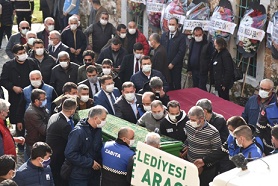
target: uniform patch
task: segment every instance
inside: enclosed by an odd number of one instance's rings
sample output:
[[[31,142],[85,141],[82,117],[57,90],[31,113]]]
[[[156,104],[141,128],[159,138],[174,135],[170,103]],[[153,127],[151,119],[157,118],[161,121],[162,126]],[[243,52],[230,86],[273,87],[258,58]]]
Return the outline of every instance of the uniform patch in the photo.
[[[173,132],[173,128],[168,128],[170,129],[166,129],[167,133],[169,133]]]

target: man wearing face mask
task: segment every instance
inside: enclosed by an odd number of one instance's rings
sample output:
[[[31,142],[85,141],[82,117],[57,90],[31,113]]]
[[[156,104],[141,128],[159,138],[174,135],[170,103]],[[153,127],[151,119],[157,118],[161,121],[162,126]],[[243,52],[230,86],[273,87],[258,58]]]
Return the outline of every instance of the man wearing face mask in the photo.
[[[62,42],[70,48],[70,57],[71,61],[77,63],[75,64],[83,65],[82,55],[87,46],[86,39],[86,37],[81,30],[77,29],[78,25],[78,21],[77,17],[73,16],[72,16],[68,18],[68,23],[70,27],[70,29],[67,29],[62,32],[61,37]]]
[[[140,64],[141,70],[131,76],[130,81],[134,83],[135,86],[138,91],[143,88],[144,84],[148,82],[151,78],[156,76],[160,78],[163,82],[163,88],[166,93],[169,89],[168,83],[167,82],[165,78],[160,71],[159,71],[152,69],[152,64],[151,60],[149,56],[142,56],[140,60]]]
[[[77,14],[75,15],[79,14],[80,0],[69,0],[64,2],[63,11],[64,19],[64,23],[66,26],[66,23],[72,15]]]
[[[93,24],[99,21],[102,12],[108,12],[107,9],[102,6],[100,0],[92,0],[92,7],[91,9],[89,21],[89,25]]]
[[[92,98],[93,100],[94,95],[101,90],[101,86],[98,78],[98,72],[96,67],[92,65],[89,65],[86,69],[86,73],[87,79],[77,84],[79,85],[83,84],[88,86],[89,88],[89,98]]]
[[[100,76],[107,75],[111,75],[113,79],[113,80],[115,83],[115,87],[116,87],[121,91],[122,86],[122,82],[117,73],[113,71],[113,62],[109,59],[104,59],[102,62],[102,74],[101,72]]]
[[[187,138],[185,143],[187,146],[183,150],[181,157],[186,157],[186,160],[193,163],[196,159],[201,158],[207,154],[212,152],[216,150],[221,147],[221,142],[219,133],[216,128],[209,124],[205,119],[204,111],[201,107],[197,106],[193,106],[188,112],[188,116],[190,120],[186,123],[185,127],[187,132]],[[216,168],[213,164],[209,164],[204,167],[199,169],[200,186],[207,186],[213,179],[216,175]]]
[[[250,97],[245,105],[244,111],[243,111],[241,116],[244,118],[247,123],[251,125],[256,126],[256,125],[260,112],[270,104],[276,102],[276,98],[277,99],[275,92],[274,94],[274,84],[272,80],[268,79],[263,79],[260,83],[259,93]]]
[[[136,124],[138,120],[143,114],[142,110],[139,106],[143,105],[142,104],[142,96],[138,94],[135,93],[136,91],[134,84],[131,82],[124,82],[122,86],[122,94],[118,99],[114,105],[115,111],[115,116],[116,116],[132,123]]]
[[[44,28],[45,26],[44,30],[41,31],[37,33],[38,40],[39,39],[41,39],[44,43],[44,48],[48,48],[49,42],[49,33],[55,29],[55,20],[51,17],[47,17],[46,19],[45,17],[44,24]]]
[[[122,44],[119,38],[113,37],[111,42],[111,46],[101,51],[101,52],[97,60],[97,63],[100,64],[101,64],[104,59],[110,59],[113,63],[113,70],[118,73],[124,57],[127,55],[127,51],[122,47]]]
[[[187,116],[185,111],[180,109],[180,105],[178,101],[173,100],[169,102],[167,106],[168,113],[162,121],[161,120],[160,127],[160,133],[162,134],[183,142],[187,139],[186,122],[189,120]]]
[[[23,45],[27,43],[26,34],[30,29],[29,23],[26,21],[21,21],[19,24],[19,33],[13,34],[10,38],[7,44],[6,49],[5,51],[7,55],[8,55],[10,59],[14,58],[14,53],[13,55],[12,49],[15,44],[19,44]]]
[[[193,87],[197,87],[203,90],[207,91],[206,84],[207,84],[209,67],[210,62],[212,53],[213,53],[213,48],[212,43],[207,40],[207,37],[205,33],[204,35],[203,29],[200,27],[195,27],[193,31],[193,33],[194,37],[191,39],[189,47],[188,66],[187,70],[189,76],[192,76],[193,82]]]
[[[119,76],[122,82],[130,81],[131,76],[140,70],[140,60],[143,54],[143,45],[139,42],[137,43],[135,43],[133,47],[133,54],[129,54],[124,57],[120,68]]]
[[[11,60],[4,63],[2,71],[1,76],[0,84],[5,88],[8,90],[9,96],[9,102],[11,103],[10,112],[10,116],[9,116],[11,124],[16,124],[17,122],[16,116],[18,104],[21,98],[22,92],[23,92],[23,88],[28,86],[30,83],[29,75],[31,71],[35,70],[39,70],[39,68],[31,58],[28,58],[28,56],[23,46],[19,44],[17,44],[13,47],[14,59]],[[24,136],[24,129],[22,125],[21,126],[17,126],[16,130],[18,136]],[[23,147],[20,147],[18,150],[23,151]]]
[[[84,33],[87,37],[87,43],[90,43],[89,38],[90,34],[92,37],[92,46],[88,45],[88,48],[90,48],[95,52],[96,56],[96,60],[97,60],[99,53],[100,55],[101,50],[111,38],[112,34],[113,35],[115,36],[117,33],[116,29],[112,24],[108,22],[109,18],[109,14],[106,12],[102,12],[100,16],[100,19],[95,23],[90,25],[84,32]]]
[[[59,96],[60,95],[62,94],[62,88],[66,82],[70,82],[77,83],[77,77],[79,65],[75,64],[77,63],[70,62],[70,58],[68,53],[64,51],[63,51],[58,54],[58,60],[59,64],[58,64],[54,67],[53,67],[50,81],[50,85],[53,86]]]
[[[169,19],[168,24],[169,30],[168,32],[164,32],[161,37],[161,43],[165,48],[167,52],[168,69],[170,70],[170,74],[172,82],[172,84],[170,85],[173,90],[181,89],[181,74],[183,63],[183,61],[186,49],[186,44],[185,35],[181,33],[178,29],[179,25],[177,19],[173,17]]]
[[[120,93],[118,89],[114,87],[114,82],[112,76],[108,75],[103,75],[100,79],[101,86],[101,90],[97,93],[94,96],[94,104],[97,105],[101,105],[107,109],[109,114],[115,115],[115,111],[114,104],[116,101],[119,96],[120,98]]]
[[[16,173],[16,163],[14,159],[16,157],[14,157],[10,155],[4,155],[0,156],[0,184],[1,186],[1,182],[8,179],[13,179],[15,177]]]
[[[37,36],[36,32],[32,31],[28,31],[26,34],[27,43],[22,46],[24,46],[27,53],[28,55],[33,48],[33,43],[36,38],[37,40]]]
[[[95,53],[91,50],[85,50],[83,53],[83,65],[79,67],[78,72],[78,77],[77,81],[78,83],[87,79],[86,68],[90,65],[96,66],[97,70],[98,75],[102,70],[102,66],[99,64],[95,63]]]
[[[127,48],[128,54],[132,54],[133,52],[133,47],[135,43],[139,42],[143,45],[144,55],[148,55],[149,53],[150,47],[146,38],[143,33],[141,33],[137,27],[136,23],[134,21],[130,21],[128,24],[128,31],[126,36],[128,41],[128,44]]]
[[[73,164],[71,175],[69,181],[69,186],[82,185],[100,185],[101,165],[101,159],[102,137],[102,128],[106,123],[106,119],[108,112],[103,106],[98,105],[93,107],[89,110],[88,117],[81,120],[68,136],[68,140],[67,145],[65,151],[65,158]]]
[[[47,101],[46,92],[40,89],[34,89],[31,94],[31,103],[26,110],[24,116],[24,122],[26,130],[25,141],[25,146],[24,153],[25,161],[27,161],[30,156],[31,148],[35,142],[41,141],[45,141],[46,139],[46,130],[48,121],[50,116],[46,108]]]
[[[47,143],[43,142],[36,142],[32,147],[30,159],[21,166],[20,166],[16,172],[16,176],[12,179],[20,186],[35,185],[45,185],[54,186],[53,175],[52,177],[51,169],[49,165],[51,161],[50,157],[52,153],[52,149],[51,148]]]
[[[102,158],[102,176],[101,185],[104,186],[112,186],[110,185],[119,186],[129,186],[130,184],[127,180],[126,173],[127,175],[127,168],[129,159],[136,153],[129,148],[133,146],[135,140],[134,139],[134,132],[131,128],[125,127],[124,127],[119,130],[117,140],[113,141],[106,142],[102,148],[101,152]]]
[[[49,84],[51,75],[52,69],[56,64],[56,63],[52,56],[50,56],[46,50],[45,50],[43,41],[39,39],[35,39],[33,43],[33,50],[31,50],[29,54],[30,58],[34,59],[34,60],[39,67],[42,73],[44,83],[45,83]]]
[[[93,102],[94,102],[92,98],[89,98],[89,88],[88,86],[84,84],[79,84],[81,85],[78,85],[77,89],[78,93],[78,97],[77,101],[78,105],[76,106],[78,106],[77,110],[82,110],[90,108],[93,106]]]
[[[165,117],[167,114],[166,110],[164,107],[164,106],[161,101],[157,100],[154,100],[151,104],[151,110],[145,113],[144,114],[138,121],[137,124],[144,127],[150,131],[154,131],[158,133],[159,133],[160,129],[160,125],[162,121]]]
[[[61,42],[61,35],[58,31],[54,30],[49,33],[49,38],[48,36],[49,42],[48,40],[49,45],[47,49],[48,49],[49,53],[54,59],[55,60],[57,59],[59,52],[64,51],[68,52],[69,54],[70,52],[70,51],[69,47]]]
[[[148,111],[151,111],[151,104],[155,99],[155,94],[152,92],[147,92],[143,93],[142,97],[142,101],[143,111],[144,113]]]
[[[119,24],[117,27],[117,35],[115,35],[115,38],[121,39],[120,40],[122,44],[122,46],[127,52],[128,47],[127,49],[128,44],[128,40],[126,36],[127,34],[127,29],[126,25],[122,24]],[[111,39],[107,42],[107,43],[102,49],[101,51],[111,46],[111,43],[113,38]]]

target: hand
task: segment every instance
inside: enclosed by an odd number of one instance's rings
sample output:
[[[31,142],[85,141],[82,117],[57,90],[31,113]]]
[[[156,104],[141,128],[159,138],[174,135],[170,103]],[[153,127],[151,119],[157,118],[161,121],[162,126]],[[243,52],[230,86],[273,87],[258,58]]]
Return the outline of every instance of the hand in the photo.
[[[67,16],[67,13],[65,12],[62,13],[64,14],[62,15]]]
[[[182,152],[180,152],[180,157],[184,159],[186,156],[188,151],[188,147],[184,147],[182,150]]]
[[[94,163],[92,167],[94,170],[99,170],[101,167],[101,165],[95,161],[94,162]]]
[[[81,51],[81,49],[77,49],[75,52],[75,55],[79,55]]]
[[[24,145],[25,141],[25,138],[20,136],[21,137],[14,137],[14,141],[17,143],[22,144],[20,145]]]
[[[22,88],[17,86],[13,86],[13,91],[17,94],[23,93],[22,92]]]
[[[171,62],[168,66],[168,69],[171,69],[169,70],[173,69],[174,66]]]
[[[223,86],[222,85],[222,90],[225,91],[225,87]]]
[[[203,167],[205,164],[203,160],[204,159],[196,159],[194,162],[194,163],[197,167],[198,168]]]
[[[203,171],[203,169],[205,168],[202,167],[198,168],[198,172],[200,176],[201,175]]]
[[[70,52],[74,54],[76,51],[74,48],[70,48]]]
[[[17,129],[20,131],[24,130],[23,129],[23,124],[21,123],[17,123]]]
[[[187,72],[188,76],[192,76],[192,72],[190,71]]]

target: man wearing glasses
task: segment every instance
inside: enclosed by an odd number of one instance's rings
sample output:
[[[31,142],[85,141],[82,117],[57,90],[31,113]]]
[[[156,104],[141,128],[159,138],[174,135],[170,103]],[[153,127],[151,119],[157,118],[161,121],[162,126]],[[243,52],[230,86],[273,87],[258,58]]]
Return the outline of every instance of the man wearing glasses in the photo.
[[[49,43],[48,50],[50,55],[54,57],[55,61],[57,59],[59,52],[64,51],[66,51],[68,54],[70,51],[69,47],[61,42],[61,35],[58,31],[54,30],[49,33]]]

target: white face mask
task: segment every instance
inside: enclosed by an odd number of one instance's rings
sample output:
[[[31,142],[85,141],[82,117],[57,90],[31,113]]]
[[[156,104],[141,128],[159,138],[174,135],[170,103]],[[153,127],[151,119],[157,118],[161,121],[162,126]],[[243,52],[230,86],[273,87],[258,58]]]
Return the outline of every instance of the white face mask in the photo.
[[[201,42],[203,39],[203,37],[201,36],[197,37],[195,37],[195,41],[197,42]]]
[[[98,118],[101,122],[101,123],[97,125],[97,128],[101,128],[106,124],[106,120],[103,121]]]
[[[106,68],[102,69],[103,74],[105,75],[109,75],[111,73],[111,69],[109,68]]]
[[[159,120],[163,118],[164,116],[164,112],[162,111],[158,113],[152,113],[152,116],[157,120]]]
[[[171,121],[176,122],[177,122],[177,116],[178,116],[180,115],[176,115],[168,114],[169,117]]]
[[[108,21],[103,19],[100,19],[101,26],[102,25],[107,25]]]
[[[55,25],[48,25],[48,30],[49,32],[53,31],[55,27],[53,26]]]
[[[153,47],[151,43],[151,41],[148,41],[149,46],[152,47]]]
[[[31,85],[36,88],[40,87],[42,83],[41,80],[31,80]]]
[[[134,55],[136,59],[140,59],[142,55],[143,54],[137,54],[135,53]]]
[[[77,28],[77,24],[71,24],[70,27],[71,30],[76,30]]]
[[[171,26],[169,25],[168,27],[170,32],[175,32],[176,29],[175,26]]]
[[[36,38],[29,38],[27,42],[29,45],[33,45],[33,43],[35,39]]]
[[[142,71],[145,72],[150,72],[151,70],[151,65],[143,65],[142,67]]]
[[[63,68],[69,67],[68,66],[68,62],[59,62],[60,66]]]
[[[110,93],[113,92],[114,88],[114,84],[109,84],[111,85],[106,85],[106,92]]]
[[[134,138],[133,140],[128,140],[130,141],[129,145],[130,147],[133,146],[133,145],[135,142]]]
[[[126,37],[126,33],[120,33],[119,37],[120,35],[120,38],[124,39]]]
[[[261,90],[260,88],[259,92],[259,96],[264,99],[269,97],[269,92],[268,92],[264,90]]]
[[[236,141],[236,143],[238,147],[243,147],[241,143],[240,145],[237,138]]]
[[[21,32],[21,34],[26,35],[26,33],[30,30],[28,29],[22,29]]]
[[[87,102],[89,99],[89,95],[84,95],[80,97],[80,100],[83,102]]]
[[[200,127],[200,123],[199,125],[196,121],[192,122],[194,121],[189,121],[189,126],[190,124],[193,128],[197,128]]]
[[[19,61],[25,61],[27,59],[28,55],[25,53],[17,56]]]
[[[135,93],[128,93],[124,95],[125,98],[128,102],[132,102],[135,98]]]
[[[129,34],[133,35],[134,34],[136,33],[136,29],[128,29]]]
[[[51,40],[49,40],[49,45],[54,46],[54,42]]]
[[[147,106],[143,105],[144,110],[147,112],[147,111],[151,111],[151,106],[149,105]]]
[[[44,54],[44,49],[42,48],[38,48],[40,49],[35,49],[36,54],[40,56]]]

